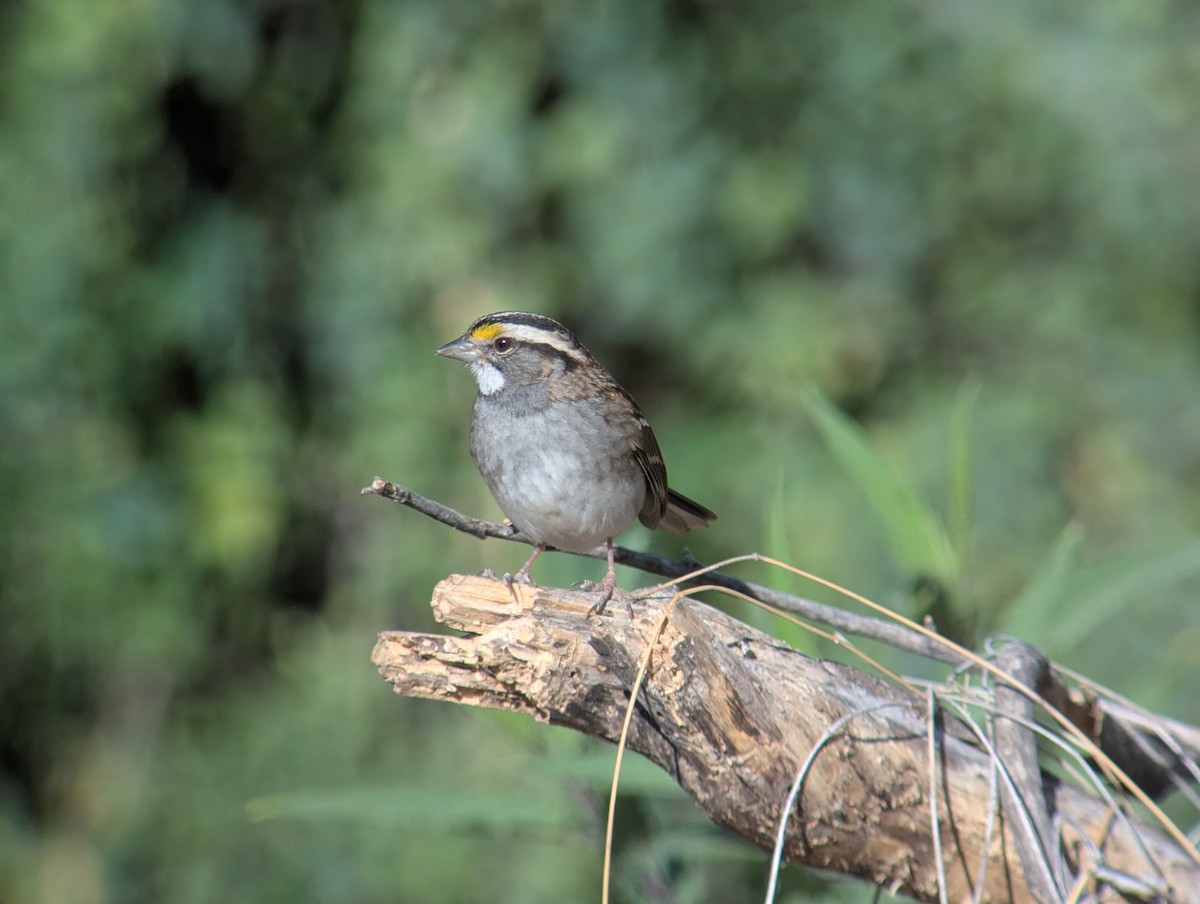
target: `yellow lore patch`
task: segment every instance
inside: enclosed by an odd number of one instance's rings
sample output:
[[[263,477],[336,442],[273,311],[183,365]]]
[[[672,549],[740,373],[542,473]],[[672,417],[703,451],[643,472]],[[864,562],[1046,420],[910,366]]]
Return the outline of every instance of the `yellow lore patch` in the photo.
[[[503,325],[496,323],[488,323],[480,326],[473,330],[470,337],[474,340],[486,342],[494,338],[503,331]]]

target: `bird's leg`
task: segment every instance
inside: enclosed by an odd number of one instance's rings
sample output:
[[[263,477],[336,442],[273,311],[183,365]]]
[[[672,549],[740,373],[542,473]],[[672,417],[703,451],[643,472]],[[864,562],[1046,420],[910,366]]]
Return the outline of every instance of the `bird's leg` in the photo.
[[[530,557],[514,576],[507,573],[501,578],[516,601],[517,597],[513,587],[514,583],[533,584],[532,580],[529,577],[529,571],[537,558],[545,548],[545,544],[538,543],[535,547]]]
[[[534,548],[533,551],[528,559],[513,578],[514,581],[520,583],[532,583],[528,576],[531,568],[534,563],[539,556],[545,549],[545,544],[538,543]]]
[[[614,561],[614,546],[612,538],[608,538],[606,542],[607,548],[607,560],[608,566],[606,574],[602,582],[595,588],[603,594],[600,600],[590,608],[587,617],[603,614],[608,603],[612,598],[617,589]]]

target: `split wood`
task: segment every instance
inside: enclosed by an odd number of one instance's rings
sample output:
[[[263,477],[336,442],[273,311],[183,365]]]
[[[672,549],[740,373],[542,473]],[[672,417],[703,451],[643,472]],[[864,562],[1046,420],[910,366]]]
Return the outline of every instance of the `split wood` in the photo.
[[[1159,830],[1113,808],[1110,802],[1039,771],[1030,720],[1032,708],[997,693],[996,742],[1012,749],[987,751],[967,724],[938,711],[932,777],[929,752],[930,714],[924,702],[901,688],[849,666],[814,659],[696,600],[678,600],[655,647],[630,730],[629,745],[665,769],[714,821],[770,851],[789,789],[814,746],[821,743],[789,816],[784,858],[814,867],[835,870],[926,901],[939,900],[938,851],[948,900],[1063,901],[1074,887],[1113,899],[1200,902],[1200,870],[1195,855]],[[382,632],[372,657],[387,681],[401,694],[528,713],[541,720],[614,741],[618,735],[634,678],[670,593],[623,606],[614,605],[604,618],[586,618],[595,594],[517,585],[517,601],[503,582],[485,577],[453,576],[437,584],[431,604],[438,621],[466,636]],[[1023,648],[1005,663],[1044,688],[1049,669],[1032,648]],[[379,480],[366,491],[404,502],[410,491]],[[996,807],[995,753],[1006,766],[1002,810]],[[511,528],[476,521],[508,539],[521,539]],[[1073,688],[1063,691],[1063,705],[1078,707]],[[1159,750],[1134,731],[1137,749]],[[831,737],[825,733],[840,719],[844,727]]]

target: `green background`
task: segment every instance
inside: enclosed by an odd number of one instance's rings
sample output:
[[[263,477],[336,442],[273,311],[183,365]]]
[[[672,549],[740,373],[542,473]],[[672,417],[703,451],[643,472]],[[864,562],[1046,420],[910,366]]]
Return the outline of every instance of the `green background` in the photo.
[[[0,892],[8,902],[555,901],[597,899],[603,804],[613,749],[515,717],[394,697],[367,660],[379,629],[434,629],[427,601],[446,573],[516,569],[525,550],[466,537],[357,491],[377,473],[479,517],[499,517],[466,452],[472,380],[432,351],[491,309],[535,310],[566,322],[634,395],[656,428],[675,487],[721,514],[711,530],[686,541],[701,560],[758,550],[839,581],[970,643],[1007,630],[1146,706],[1200,721],[1200,137],[1200,22],[1188,2],[1107,2],[609,3],[156,0],[14,0],[0,7]],[[764,856],[714,829],[654,770],[635,762],[618,816],[617,887],[622,900],[739,902],[762,898]],[[781,900],[868,900],[871,888],[791,870]],[[559,585],[602,574],[598,563],[548,554],[535,577]],[[675,556],[680,540],[635,529],[622,542]],[[742,576],[832,599],[791,579],[743,566]],[[810,389],[816,387],[850,418],[838,421]]]

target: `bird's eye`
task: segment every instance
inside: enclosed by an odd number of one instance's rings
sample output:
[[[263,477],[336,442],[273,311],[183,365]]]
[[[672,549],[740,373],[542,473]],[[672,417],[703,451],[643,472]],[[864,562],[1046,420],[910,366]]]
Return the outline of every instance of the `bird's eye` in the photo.
[[[505,353],[512,350],[515,341],[511,338],[502,336],[495,339],[493,343],[493,348],[499,353]]]

